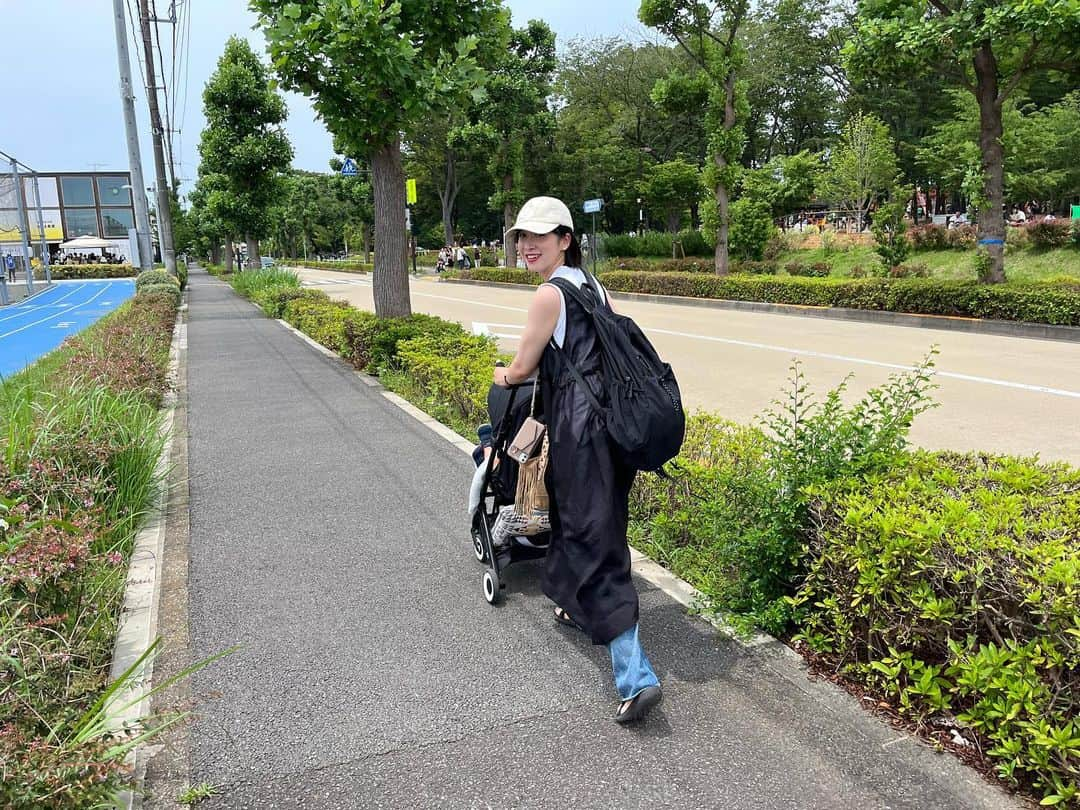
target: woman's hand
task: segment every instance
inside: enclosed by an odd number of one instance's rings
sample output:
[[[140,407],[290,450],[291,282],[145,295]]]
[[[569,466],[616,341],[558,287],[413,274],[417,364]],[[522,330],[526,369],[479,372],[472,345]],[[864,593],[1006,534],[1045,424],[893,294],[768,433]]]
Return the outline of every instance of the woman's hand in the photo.
[[[493,377],[493,383],[501,387],[509,387],[510,383],[507,380],[508,368],[499,366],[494,368]]]

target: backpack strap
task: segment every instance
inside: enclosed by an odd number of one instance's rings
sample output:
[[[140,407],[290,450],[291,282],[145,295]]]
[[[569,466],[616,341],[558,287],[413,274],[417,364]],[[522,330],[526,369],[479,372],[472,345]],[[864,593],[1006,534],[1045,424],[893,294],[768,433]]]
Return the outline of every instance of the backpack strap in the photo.
[[[560,356],[576,382],[588,399],[590,403],[599,413],[603,413],[603,407],[588,385],[580,371],[577,367],[569,358],[569,357],[555,341],[551,339],[550,344],[555,351]]]

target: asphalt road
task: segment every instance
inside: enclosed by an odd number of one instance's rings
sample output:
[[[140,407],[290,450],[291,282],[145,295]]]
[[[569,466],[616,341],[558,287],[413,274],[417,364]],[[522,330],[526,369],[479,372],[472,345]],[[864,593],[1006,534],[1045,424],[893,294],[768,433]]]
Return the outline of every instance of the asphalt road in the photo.
[[[508,568],[506,602],[494,609],[484,602],[469,540],[464,501],[473,466],[467,456],[405,413],[335,359],[326,357],[199,270],[190,275],[187,370],[190,495],[189,627],[195,659],[239,643],[242,650],[194,676],[191,691],[201,699],[190,734],[191,784],[212,783],[221,793],[199,805],[212,808],[859,808],[1009,808],[1016,804],[949,756],[938,755],[867,714],[847,695],[814,680],[773,647],[746,648],[718,636],[663,593],[640,580],[642,639],[665,686],[665,702],[643,725],[627,729],[611,722],[616,703],[607,655],[573,630],[555,626],[534,565]]]
[[[808,384],[821,396],[852,373],[847,400],[852,401],[897,372],[920,361],[935,344],[938,349],[935,399],[940,405],[914,422],[912,441],[927,448],[998,452],[1080,463],[1080,344],[939,330],[619,300],[616,307],[635,318],[651,338],[662,356],[674,366],[687,407],[709,410],[739,422],[750,423],[783,392],[793,359],[801,359]],[[413,310],[456,320],[475,330],[498,335],[505,350],[514,351],[532,292],[525,290],[435,283],[433,276],[412,280]],[[373,309],[369,277],[303,269],[303,282],[362,308]]]

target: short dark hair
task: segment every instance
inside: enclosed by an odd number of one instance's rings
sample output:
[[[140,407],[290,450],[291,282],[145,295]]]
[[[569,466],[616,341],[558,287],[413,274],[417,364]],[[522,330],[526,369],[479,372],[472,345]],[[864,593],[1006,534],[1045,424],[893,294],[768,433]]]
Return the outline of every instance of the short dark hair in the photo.
[[[565,266],[584,269],[584,265],[582,251],[576,235],[572,229],[566,226],[559,226],[555,229],[555,233],[560,239],[569,233],[571,239],[570,243],[565,252]]]

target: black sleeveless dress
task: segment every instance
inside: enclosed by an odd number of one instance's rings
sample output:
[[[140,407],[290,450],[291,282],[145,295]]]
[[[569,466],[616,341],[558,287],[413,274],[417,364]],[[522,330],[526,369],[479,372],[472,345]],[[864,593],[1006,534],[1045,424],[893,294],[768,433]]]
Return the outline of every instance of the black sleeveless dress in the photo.
[[[540,362],[541,389],[549,434],[549,460],[545,480],[550,498],[551,542],[547,554],[543,588],[546,595],[566,612],[589,634],[594,644],[606,644],[638,622],[638,596],[631,580],[629,547],[627,543],[628,497],[636,471],[621,465],[615,456],[602,420],[565,366],[561,353],[548,343]],[[562,351],[574,363],[598,399],[604,402],[600,378],[600,354],[591,317],[570,297],[565,295],[566,329]]]

